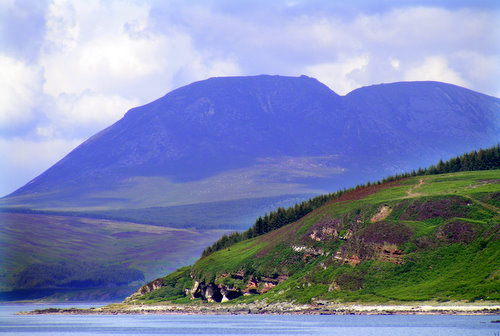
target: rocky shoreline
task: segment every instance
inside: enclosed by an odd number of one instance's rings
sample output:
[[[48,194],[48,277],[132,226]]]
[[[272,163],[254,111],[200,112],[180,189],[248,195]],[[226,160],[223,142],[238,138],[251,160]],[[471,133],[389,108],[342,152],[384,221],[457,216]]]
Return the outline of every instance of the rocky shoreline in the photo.
[[[170,303],[160,304],[114,304],[102,307],[84,309],[80,308],[51,308],[18,313],[22,315],[37,315],[41,314],[64,315],[96,315],[159,314],[193,314],[216,315],[270,314],[279,315],[370,315],[488,315],[500,315],[500,304],[474,304],[452,303],[443,304],[429,303],[418,305],[401,304],[387,305],[342,304],[327,302],[317,302],[313,304],[298,304],[287,302],[274,303],[258,302],[256,303],[224,304],[174,304]]]

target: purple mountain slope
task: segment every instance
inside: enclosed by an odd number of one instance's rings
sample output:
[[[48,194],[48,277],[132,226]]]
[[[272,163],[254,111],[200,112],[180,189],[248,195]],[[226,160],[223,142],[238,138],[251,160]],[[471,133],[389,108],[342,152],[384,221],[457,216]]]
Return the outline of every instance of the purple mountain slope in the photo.
[[[89,139],[40,176],[2,200],[1,205],[41,208],[109,208],[162,206],[234,199],[329,191],[404,170],[413,169],[471,150],[496,144],[500,141],[500,100],[453,85],[436,82],[405,82],[375,85],[358,89],[342,97],[315,79],[303,76],[297,78],[265,75],[252,77],[212,78],[182,87],[149,104],[132,109],[118,122]]]

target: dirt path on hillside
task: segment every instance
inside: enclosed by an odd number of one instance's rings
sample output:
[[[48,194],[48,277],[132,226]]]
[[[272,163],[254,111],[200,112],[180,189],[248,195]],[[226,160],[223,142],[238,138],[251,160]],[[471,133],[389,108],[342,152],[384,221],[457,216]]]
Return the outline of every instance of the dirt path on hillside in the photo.
[[[416,192],[415,191],[415,190],[420,188],[424,183],[424,182],[423,178],[420,178],[419,183],[416,185],[410,188],[407,192],[407,197],[413,197],[420,196],[423,194]]]

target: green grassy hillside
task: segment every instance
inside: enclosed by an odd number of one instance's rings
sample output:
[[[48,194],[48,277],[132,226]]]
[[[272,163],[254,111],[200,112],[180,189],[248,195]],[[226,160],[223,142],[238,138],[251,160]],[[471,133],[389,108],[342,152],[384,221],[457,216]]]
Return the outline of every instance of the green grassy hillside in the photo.
[[[155,291],[143,288],[134,298],[143,301],[179,300],[187,301],[189,297],[218,301],[232,299],[240,302],[266,298],[269,302],[278,301],[310,302],[319,300],[381,302],[389,301],[454,300],[500,300],[500,170],[491,170],[411,177],[400,180],[371,185],[348,192],[295,222],[260,236],[245,240],[201,258],[191,267],[184,268],[158,281]]]

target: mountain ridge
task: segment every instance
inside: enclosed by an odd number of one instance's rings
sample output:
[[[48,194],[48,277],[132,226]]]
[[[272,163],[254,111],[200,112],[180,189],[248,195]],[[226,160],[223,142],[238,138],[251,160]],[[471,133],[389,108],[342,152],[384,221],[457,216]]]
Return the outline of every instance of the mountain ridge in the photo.
[[[220,175],[229,180],[236,174],[249,176],[234,183],[248,182],[252,187],[239,193],[235,187],[227,192],[233,198],[276,196],[281,194],[318,192],[314,180],[334,181],[330,189],[339,188],[344,172],[353,172],[375,178],[396,170],[417,169],[414,151],[421,151],[425,159],[435,161],[477,148],[490,146],[500,141],[500,99],[448,84],[436,82],[403,82],[375,85],[357,89],[344,96],[340,96],[315,79],[307,77],[287,77],[262,75],[251,77],[222,77],[200,81],[172,91],[151,103],[131,109],[121,120],[93,136],[41,175],[2,199],[3,204],[44,207],[43,198],[62,205],[70,198],[86,203],[100,204],[107,203],[112,208],[132,206],[131,197],[120,191],[110,195],[107,191],[145,185],[150,178],[161,177],[165,189],[178,188],[185,197],[184,204],[210,200],[222,200],[220,195],[187,196],[207,182],[212,190],[224,188],[221,182],[210,178]],[[278,166],[288,158],[297,158],[301,162],[288,168],[299,173],[284,177],[284,184],[273,181],[258,181],[259,177],[281,173]],[[386,166],[366,171],[365,165],[370,161]],[[161,204],[170,205],[177,195],[171,195],[160,200]],[[332,169],[321,172],[312,167],[319,164]],[[270,157],[280,161],[261,164]],[[255,194],[254,188],[261,188],[261,194]],[[40,197],[30,197],[37,192]]]

